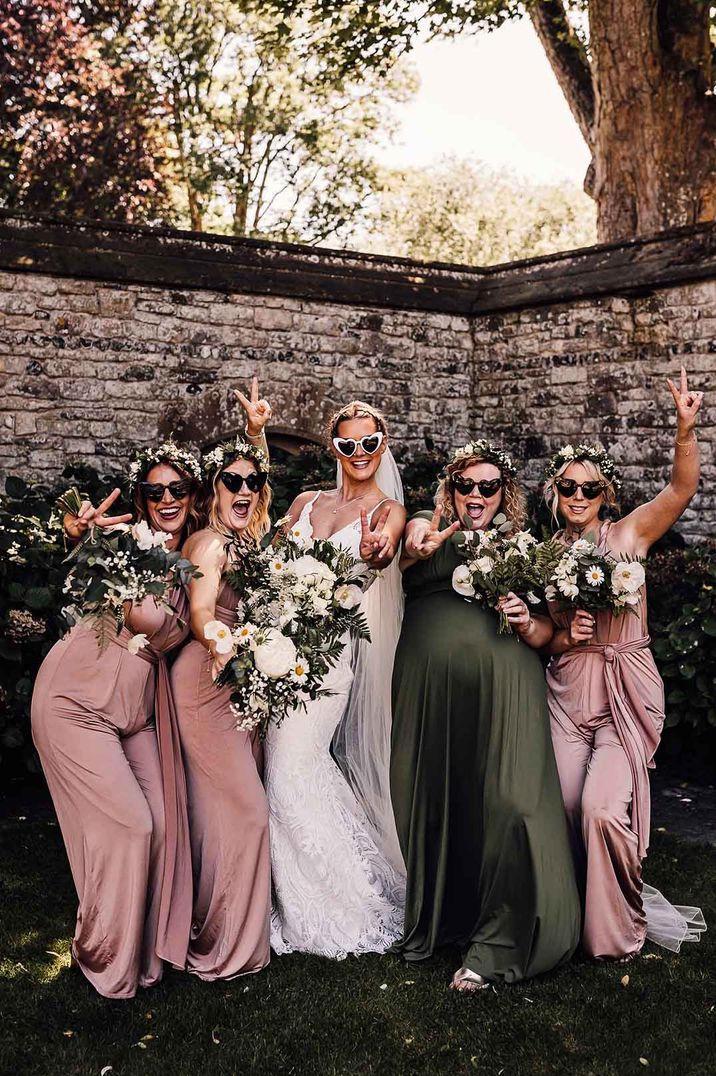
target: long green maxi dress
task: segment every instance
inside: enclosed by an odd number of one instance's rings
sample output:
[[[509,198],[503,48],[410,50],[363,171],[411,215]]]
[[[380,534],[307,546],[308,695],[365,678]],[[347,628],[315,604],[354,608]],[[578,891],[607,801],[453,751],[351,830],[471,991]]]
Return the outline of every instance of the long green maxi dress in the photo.
[[[408,568],[404,574],[406,609],[394,667],[391,790],[399,838],[408,873],[404,935],[393,948],[411,962],[428,958],[439,945],[454,944],[463,951],[463,965],[491,980],[513,982],[542,973],[569,959],[580,938],[580,912],[559,782],[551,743],[544,674],[537,653],[514,635],[499,635],[497,613],[465,600],[452,589],[452,572],[462,560],[450,540],[431,557]],[[413,518],[431,518],[426,511]]]

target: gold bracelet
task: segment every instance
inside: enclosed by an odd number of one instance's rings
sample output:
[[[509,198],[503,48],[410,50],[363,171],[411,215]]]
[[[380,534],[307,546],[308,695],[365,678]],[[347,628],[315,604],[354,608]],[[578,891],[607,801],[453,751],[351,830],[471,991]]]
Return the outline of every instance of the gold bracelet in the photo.
[[[694,436],[689,440],[684,442],[680,442],[677,437],[675,440],[675,444],[680,447],[687,447],[696,443],[696,437],[693,430],[689,432]]]

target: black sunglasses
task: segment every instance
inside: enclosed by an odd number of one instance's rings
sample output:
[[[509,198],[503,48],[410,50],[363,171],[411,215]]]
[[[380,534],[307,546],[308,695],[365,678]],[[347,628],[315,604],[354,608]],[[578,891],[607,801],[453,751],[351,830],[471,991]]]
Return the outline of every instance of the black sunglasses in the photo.
[[[346,458],[352,457],[355,453],[359,445],[367,455],[373,455],[379,448],[384,438],[384,434],[380,431],[370,435],[366,435],[359,439],[334,437],[332,442],[338,453]]]
[[[245,476],[236,472],[222,471],[220,475],[220,479],[229,492],[236,494],[240,492],[245,484],[248,489],[251,493],[257,493],[261,491],[267,482],[268,475],[263,472],[252,472]]]
[[[172,498],[176,500],[181,500],[188,496],[192,487],[192,481],[188,479],[174,481],[168,484],[141,482],[140,488],[143,495],[148,501],[159,502],[163,499],[166,490],[168,490]]]
[[[463,495],[468,495],[476,488],[483,497],[491,497],[502,487],[502,478],[500,477],[490,480],[482,480],[478,481],[463,477],[460,475],[454,475],[450,480],[453,489]]]
[[[593,500],[600,496],[604,489],[604,484],[600,481],[596,480],[592,480],[582,483],[578,483],[571,479],[561,478],[556,480],[554,484],[559,493],[567,497],[571,497],[576,493],[577,489],[581,489],[583,496],[589,500]]]

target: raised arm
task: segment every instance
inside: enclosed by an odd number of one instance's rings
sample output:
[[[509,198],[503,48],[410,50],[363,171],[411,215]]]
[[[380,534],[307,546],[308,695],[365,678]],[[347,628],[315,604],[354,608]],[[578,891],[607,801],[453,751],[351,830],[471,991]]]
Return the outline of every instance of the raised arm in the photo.
[[[651,545],[659,539],[680,517],[697,491],[700,473],[699,449],[695,428],[704,393],[688,389],[687,371],[682,366],[679,387],[667,378],[667,383],[676,407],[676,433],[670,482],[654,499],[638,507],[613,527],[613,533],[626,538],[618,544],[640,555],[645,555]]]
[[[265,426],[272,417],[272,410],[268,400],[259,396],[258,378],[253,376],[250,397],[245,396],[240,390],[234,390],[234,395],[239,401],[246,415],[246,426],[245,435],[248,440],[264,451],[268,459],[269,453],[268,446],[265,434]]]
[[[400,570],[404,571],[419,560],[426,559],[433,555],[441,545],[460,529],[459,521],[454,522],[444,530],[440,531],[439,526],[443,513],[442,506],[437,506],[431,519],[414,519],[409,521],[405,530],[404,549],[400,562]]]

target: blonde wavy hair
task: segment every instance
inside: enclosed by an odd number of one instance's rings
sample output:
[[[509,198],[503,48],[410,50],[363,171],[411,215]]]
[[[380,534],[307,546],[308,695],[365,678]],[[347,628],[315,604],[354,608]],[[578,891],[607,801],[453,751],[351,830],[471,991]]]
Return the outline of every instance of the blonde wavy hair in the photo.
[[[246,528],[242,533],[246,535],[258,546],[262,538],[270,531],[271,523],[269,512],[269,508],[272,498],[272,490],[268,480],[260,491],[257,504]],[[208,500],[208,525],[223,537],[233,539],[234,534],[221,519],[219,514],[217,489],[222,469],[220,467],[211,478],[211,490]],[[254,470],[259,474],[259,469],[251,458],[247,460],[254,465]]]
[[[201,484],[195,476],[177,465],[176,461],[168,459],[153,459],[143,470],[135,483],[132,500],[138,520],[146,520],[148,516],[148,509],[146,499],[141,489],[141,482],[146,481],[148,473],[153,467],[163,463],[172,469],[183,479],[191,481],[190,498],[187,517],[182,534],[182,541],[206,525],[205,494]]]
[[[499,508],[516,531],[523,528],[526,518],[526,498],[521,486],[515,477],[504,470],[493,460],[487,460],[482,456],[475,454],[451,460],[446,466],[444,472],[439,481],[435,497],[435,505],[442,507],[443,517],[449,522],[455,519],[456,514],[453,493],[451,487],[451,481],[454,476],[460,474],[473,464],[485,462],[493,463],[500,471],[502,479],[502,496]]]
[[[545,480],[543,492],[544,499],[556,524],[560,525],[558,513],[559,493],[555,484],[557,479],[564,475],[565,471],[574,463],[580,463],[594,479],[603,482],[603,506],[612,511],[618,511],[618,501],[614,482],[604,474],[596,462],[589,459],[572,459],[566,461],[556,472]]]
[[[361,418],[371,418],[376,424],[376,430],[387,436],[388,432],[385,418],[382,412],[368,403],[358,400],[353,400],[332,414],[325,428],[326,439],[330,447],[334,437],[338,436],[338,429],[342,421]]]

